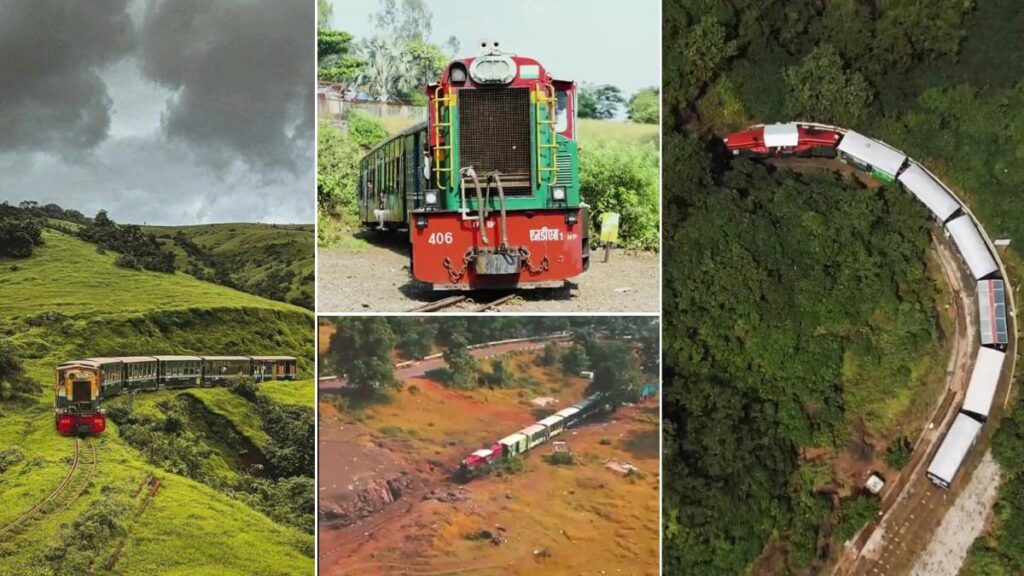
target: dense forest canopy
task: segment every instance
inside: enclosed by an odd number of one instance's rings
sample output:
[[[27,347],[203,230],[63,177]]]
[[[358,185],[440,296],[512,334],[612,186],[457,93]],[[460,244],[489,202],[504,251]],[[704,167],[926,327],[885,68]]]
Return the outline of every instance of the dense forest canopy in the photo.
[[[820,542],[850,536],[872,513],[872,501],[848,495],[836,512],[818,493],[820,473],[799,458],[802,446],[842,446],[857,426],[885,430],[904,394],[887,398],[880,381],[897,390],[917,385],[907,373],[914,360],[935,349],[934,290],[925,273],[928,221],[921,207],[896,189],[875,192],[833,176],[777,172],[725,155],[720,137],[753,123],[798,119],[836,122],[891,143],[930,167],[967,200],[993,236],[1017,238],[1024,229],[1024,171],[1019,170],[1024,141],[1024,5],[1008,0],[978,3],[958,1],[866,0],[697,0],[664,6],[663,189],[665,268],[665,563],[671,573],[736,574],[763,568],[767,549],[772,572],[814,572],[822,567],[817,555]],[[1010,549],[1024,531],[1020,520],[1024,478],[1017,473],[1005,488],[999,514],[1004,530],[978,543],[968,569],[980,573],[1015,573],[1024,569],[1024,559]],[[1022,434],[1001,431],[1002,454],[1024,454]],[[1003,260],[1018,261],[1012,251]]]

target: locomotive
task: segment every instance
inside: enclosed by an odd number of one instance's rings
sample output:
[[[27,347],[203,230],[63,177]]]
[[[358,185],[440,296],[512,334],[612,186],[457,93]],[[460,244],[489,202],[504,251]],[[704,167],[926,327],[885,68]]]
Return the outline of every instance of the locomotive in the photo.
[[[754,158],[769,158],[779,156],[795,156],[839,159],[881,181],[895,183],[925,206],[959,252],[964,268],[976,283],[980,342],[973,369],[962,404],[926,470],[928,479],[938,487],[948,490],[964,464],[990,415],[1003,369],[1011,331],[1007,309],[1008,296],[1003,277],[1004,273],[994,246],[969,210],[951,190],[922,165],[886,143],[843,128],[813,123],[788,123],[755,126],[722,139],[732,155]]]
[[[358,188],[359,211],[363,225],[381,230],[408,230],[413,277],[440,290],[549,287],[562,287],[566,280],[582,274],[589,266],[589,240],[588,207],[580,199],[578,151],[576,139],[576,84],[572,81],[554,79],[538,60],[502,52],[497,42],[481,42],[482,55],[454,60],[447,65],[438,82],[427,86],[428,120],[389,139],[368,153],[360,162]]]
[[[493,443],[490,447],[477,450],[460,462],[456,475],[464,479],[472,478],[481,468],[507,458],[519,455],[553,438],[568,428],[574,427],[586,419],[603,410],[606,406],[602,403],[600,394],[595,394],[574,405],[557,412],[519,431]]]
[[[140,357],[103,357],[74,360],[56,366],[55,397],[55,425],[60,434],[97,435],[105,430],[106,416],[101,406],[103,400],[125,393],[163,389],[228,385],[240,378],[251,377],[258,381],[295,379],[297,359],[290,356],[146,356]]]

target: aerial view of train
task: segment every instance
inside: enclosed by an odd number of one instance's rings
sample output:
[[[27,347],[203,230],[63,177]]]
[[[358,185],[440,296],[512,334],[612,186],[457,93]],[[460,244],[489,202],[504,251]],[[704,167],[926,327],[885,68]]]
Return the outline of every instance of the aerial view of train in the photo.
[[[140,356],[135,357],[99,357],[69,361],[56,366],[55,397],[55,423],[58,432],[63,435],[77,434],[81,435],[98,434],[105,430],[106,416],[101,406],[103,400],[126,393],[164,389],[228,385],[240,378],[252,378],[259,382],[271,380],[295,380],[297,361],[293,356]]]
[[[462,478],[471,478],[474,473],[484,466],[498,462],[504,459],[522,454],[558,435],[565,430],[573,427],[605,408],[599,395],[592,395],[574,405],[559,411],[515,433],[498,440],[489,447],[475,451],[469,456],[462,460],[456,473]]]
[[[411,270],[414,277],[438,289],[462,289],[556,287],[583,273],[589,265],[589,232],[587,206],[580,199],[576,129],[576,83],[555,79],[538,60],[502,52],[497,42],[481,42],[482,55],[454,60],[447,65],[437,83],[425,86],[429,119],[380,144],[362,159],[359,166],[358,197],[360,217],[365,226],[386,230],[408,230],[411,247]]]
[[[989,416],[1001,375],[1009,341],[1007,298],[1003,269],[994,246],[972,213],[949,188],[922,165],[885,143],[846,129],[817,123],[792,122],[783,124],[759,125],[729,135],[722,140],[733,155],[754,158],[793,156],[823,158],[837,158],[881,181],[898,184],[927,208],[960,254],[962,262],[976,284],[980,341],[978,353],[962,404],[927,469],[927,476],[935,485],[948,490],[967,458]]]

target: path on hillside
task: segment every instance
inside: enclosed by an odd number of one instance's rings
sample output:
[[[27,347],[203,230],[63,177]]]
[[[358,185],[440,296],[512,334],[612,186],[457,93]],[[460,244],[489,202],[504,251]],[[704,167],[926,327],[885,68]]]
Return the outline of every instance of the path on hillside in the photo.
[[[418,305],[438,300],[453,292],[434,292],[426,285],[412,279],[409,270],[409,247],[397,236],[379,240],[360,248],[319,249],[317,258],[318,310],[324,313],[361,311],[404,312]],[[602,262],[603,253],[596,251],[592,253],[590,269],[581,276],[571,280],[567,289],[538,289],[518,291],[519,297],[496,308],[504,313],[539,312],[629,312],[656,313],[660,311],[660,259],[658,253],[631,253],[621,250],[614,250],[608,263]],[[477,305],[495,298],[489,291],[483,291],[474,300]],[[473,302],[444,312],[469,312]]]

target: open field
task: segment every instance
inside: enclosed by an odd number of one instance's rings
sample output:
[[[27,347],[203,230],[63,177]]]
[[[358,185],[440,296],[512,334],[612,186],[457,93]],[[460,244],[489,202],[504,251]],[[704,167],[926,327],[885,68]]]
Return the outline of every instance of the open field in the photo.
[[[45,245],[28,259],[0,259],[0,336],[12,344],[39,393],[0,403],[0,447],[19,450],[25,457],[0,473],[0,527],[19,516],[54,490],[68,472],[72,459],[74,440],[55,434],[53,411],[53,366],[68,359],[98,355],[272,353],[298,355],[301,374],[311,375],[313,316],[306,310],[197,280],[184,274],[161,274],[114,267],[114,254],[98,254],[94,245],[48,230]],[[86,443],[97,447],[95,472],[78,497],[66,505],[46,507],[26,525],[0,539],[0,574],[15,576],[42,574],[79,574],[100,570],[120,543],[122,552],[111,574],[308,574],[312,569],[313,540],[309,533],[274,520],[244,500],[187,477],[181,469],[156,465],[160,445],[152,444],[149,456],[128,443],[111,418],[103,435]],[[164,402],[183,398],[189,419],[177,421],[214,451],[204,464],[218,480],[238,480],[243,458],[218,438],[236,435],[257,446],[266,442],[267,431],[246,401],[224,389],[193,389],[139,394],[132,403],[139,417],[165,421]],[[309,381],[272,383],[260,393],[277,402],[312,406],[313,385]],[[148,477],[160,478],[160,488],[140,514],[143,486]],[[101,531],[87,538],[75,524],[113,526],[108,537]],[[66,559],[55,551],[68,550]],[[78,469],[91,470],[86,461]]]
[[[566,442],[576,457],[573,465],[551,465],[542,458],[552,450],[551,440],[524,455],[522,472],[490,475],[459,485],[450,477],[460,459],[469,452],[536,421],[541,416],[580,400],[587,381],[576,378],[565,379],[535,366],[536,351],[505,352],[504,356],[512,371],[535,383],[531,386],[453,391],[422,375],[403,378],[406,386],[387,403],[354,410],[321,396],[320,549],[321,573],[333,575],[410,573],[539,574],[658,574],[658,405],[627,406],[610,415],[593,419],[553,439]],[[402,485],[400,498],[386,498],[367,513],[351,515],[353,494],[373,492],[390,483]],[[633,463],[641,472],[629,478],[604,467],[609,459]],[[544,409],[531,402],[538,397],[550,397],[556,402]]]

